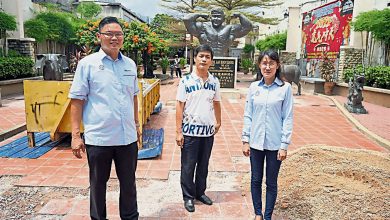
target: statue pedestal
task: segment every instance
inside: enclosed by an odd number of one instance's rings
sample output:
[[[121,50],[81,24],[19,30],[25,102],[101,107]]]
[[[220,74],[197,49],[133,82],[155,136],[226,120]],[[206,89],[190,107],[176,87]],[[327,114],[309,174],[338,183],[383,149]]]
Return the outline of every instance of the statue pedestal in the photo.
[[[221,88],[235,88],[236,86],[237,72],[237,58],[233,57],[214,57],[213,60],[213,65],[209,67],[209,72],[219,79],[220,84]]]
[[[233,100],[236,99],[240,99],[241,97],[241,91],[239,89],[223,88],[220,91],[221,97],[225,99],[229,99]]]
[[[359,107],[355,106],[349,105],[345,103],[344,106],[350,113],[365,114],[367,114],[368,113],[366,109],[365,110],[364,106]]]

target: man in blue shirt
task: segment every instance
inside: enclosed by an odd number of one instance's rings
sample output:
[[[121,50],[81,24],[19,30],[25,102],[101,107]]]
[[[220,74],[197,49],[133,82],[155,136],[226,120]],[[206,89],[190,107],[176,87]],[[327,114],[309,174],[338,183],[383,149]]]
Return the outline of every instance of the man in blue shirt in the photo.
[[[69,94],[71,101],[72,147],[73,154],[78,158],[82,158],[81,152],[87,151],[87,156],[89,168],[90,190],[90,219],[106,219],[107,214],[106,203],[106,189],[110,174],[112,161],[114,160],[118,179],[120,184],[120,196],[119,207],[121,219],[138,219],[139,214],[137,208],[135,174],[137,163],[137,156],[138,152],[137,141],[139,137],[138,106],[137,95],[139,91],[138,87],[136,66],[134,61],[120,53],[123,42],[124,34],[118,20],[114,17],[106,17],[101,20],[97,36],[101,46],[100,51],[86,57],[79,62]],[[84,127],[84,141],[80,135],[80,125],[82,119]]]

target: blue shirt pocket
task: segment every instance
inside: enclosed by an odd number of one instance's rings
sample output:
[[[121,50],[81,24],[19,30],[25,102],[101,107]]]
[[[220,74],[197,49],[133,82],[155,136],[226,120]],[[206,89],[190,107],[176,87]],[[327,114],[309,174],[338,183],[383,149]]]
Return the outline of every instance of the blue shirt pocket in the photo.
[[[122,75],[121,83],[122,87],[127,94],[125,95],[129,95],[131,96],[135,94],[135,88],[136,75],[135,75],[130,72],[126,72],[126,73]]]

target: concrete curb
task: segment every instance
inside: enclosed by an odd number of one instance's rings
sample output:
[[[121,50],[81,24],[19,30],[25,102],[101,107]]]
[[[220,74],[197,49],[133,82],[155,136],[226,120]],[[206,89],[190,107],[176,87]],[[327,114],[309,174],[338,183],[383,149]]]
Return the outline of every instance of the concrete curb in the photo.
[[[9,138],[17,134],[26,130],[26,124],[24,123],[25,124],[18,125],[5,131],[5,132],[0,133],[0,141],[4,141],[4,140]]]
[[[355,125],[355,127],[366,135],[371,139],[387,149],[390,150],[390,141],[385,139],[381,137],[369,130],[365,127],[356,119],[355,119],[349,111],[345,109],[343,105],[341,104],[334,98],[333,97],[320,94],[316,94],[322,97],[325,97],[333,101],[338,109],[342,112],[347,119]]]

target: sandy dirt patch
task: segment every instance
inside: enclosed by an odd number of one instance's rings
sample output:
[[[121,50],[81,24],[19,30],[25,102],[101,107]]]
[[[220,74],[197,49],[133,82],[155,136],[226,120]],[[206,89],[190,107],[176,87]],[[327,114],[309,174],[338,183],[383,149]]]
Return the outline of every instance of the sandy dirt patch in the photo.
[[[311,145],[291,152],[287,160],[283,162],[279,177],[279,190],[278,197],[275,209],[276,214],[287,217],[290,219],[390,219],[390,158],[388,153],[383,153],[371,151],[350,149],[317,145]],[[244,176],[242,185],[244,191],[250,191],[250,173]]]

